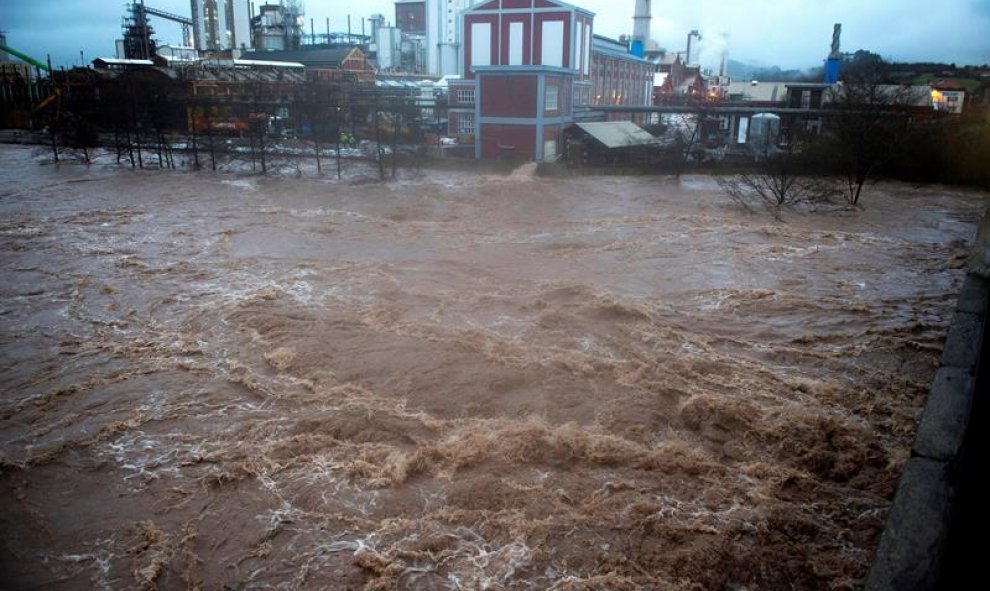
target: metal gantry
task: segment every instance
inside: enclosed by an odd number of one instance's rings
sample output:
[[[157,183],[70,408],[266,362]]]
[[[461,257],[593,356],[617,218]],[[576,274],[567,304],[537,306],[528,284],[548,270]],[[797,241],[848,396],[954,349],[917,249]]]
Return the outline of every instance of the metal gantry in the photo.
[[[181,24],[183,41],[188,44],[191,38],[190,33],[193,22],[191,18],[147,6],[142,3],[139,8],[147,14],[155,16]]]

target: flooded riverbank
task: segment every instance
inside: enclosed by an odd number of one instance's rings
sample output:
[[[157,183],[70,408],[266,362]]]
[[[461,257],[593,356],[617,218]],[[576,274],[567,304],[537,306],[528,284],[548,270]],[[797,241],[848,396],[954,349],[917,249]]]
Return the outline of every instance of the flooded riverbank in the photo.
[[[787,216],[786,224],[734,210],[709,178],[608,177],[555,180],[446,173],[372,184],[40,164],[28,148],[0,147],[1,277],[0,521],[5,529],[0,572],[18,588],[75,589],[727,589],[854,588],[865,574],[951,318],[966,254],[985,201],[979,193],[881,184],[864,197],[865,211]]]

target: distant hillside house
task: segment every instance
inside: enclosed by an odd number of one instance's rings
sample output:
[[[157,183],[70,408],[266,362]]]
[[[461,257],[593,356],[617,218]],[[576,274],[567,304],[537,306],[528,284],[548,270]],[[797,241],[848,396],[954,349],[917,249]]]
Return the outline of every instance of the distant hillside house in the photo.
[[[930,94],[933,108],[937,111],[947,112],[955,114],[962,114],[965,98],[965,89],[957,85],[945,83],[937,83],[931,85],[931,92]]]

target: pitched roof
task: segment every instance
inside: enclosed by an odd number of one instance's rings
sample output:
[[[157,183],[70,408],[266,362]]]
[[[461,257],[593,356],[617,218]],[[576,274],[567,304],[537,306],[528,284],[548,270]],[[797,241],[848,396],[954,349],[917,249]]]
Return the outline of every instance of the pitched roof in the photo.
[[[746,101],[767,102],[775,102],[784,101],[786,94],[786,82],[760,82],[756,84],[749,82],[737,82],[733,81],[728,85],[727,94],[731,97],[735,95]]]
[[[256,51],[247,52],[242,55],[242,60],[249,60],[299,63],[311,68],[340,68],[342,63],[357,47],[338,47],[332,48],[290,50]]]
[[[172,77],[183,80],[205,82],[238,83],[258,82],[273,83],[306,83],[306,73],[300,68],[269,68],[247,67],[234,67],[227,65],[206,63],[198,66],[189,66],[163,69],[164,72],[171,73]]]
[[[566,10],[572,10],[594,16],[594,13],[585,8],[557,0],[533,0],[532,7],[537,9],[546,8],[558,8]],[[502,9],[500,0],[492,0],[487,2],[479,2],[464,11],[465,13],[474,12],[478,12],[497,11]],[[512,10],[516,7],[516,3],[512,3]]]
[[[609,148],[625,147],[657,143],[658,139],[653,136],[635,124],[629,121],[614,121],[612,122],[599,122],[577,123],[578,127]]]
[[[135,59],[104,58],[100,57],[93,60],[94,66],[99,67],[102,65],[123,67],[130,66],[154,66],[154,64],[151,60]]]
[[[617,40],[595,34],[593,36],[592,51],[597,54],[606,55],[616,58],[645,63],[651,63],[646,60],[630,53],[627,46],[623,43]]]
[[[939,90],[956,91],[964,91],[967,89],[963,86],[953,81],[943,81],[941,80],[931,84],[931,88]]]

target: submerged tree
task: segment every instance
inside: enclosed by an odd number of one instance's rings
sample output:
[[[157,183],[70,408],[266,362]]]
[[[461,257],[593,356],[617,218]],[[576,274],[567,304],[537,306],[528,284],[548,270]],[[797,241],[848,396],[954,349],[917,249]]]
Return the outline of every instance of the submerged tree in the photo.
[[[716,181],[725,193],[737,204],[747,211],[754,212],[760,210],[768,211],[777,219],[781,219],[784,210],[800,205],[814,206],[832,202],[839,192],[831,179],[819,175],[807,157],[801,122],[794,120],[782,128],[777,120],[767,124],[756,147],[755,161],[751,170],[735,175],[717,177]]]
[[[861,62],[857,68],[847,73],[842,83],[832,89],[830,95],[834,115],[831,119],[825,145],[837,171],[845,179],[847,203],[858,205],[864,184],[875,176],[878,170],[894,156],[898,147],[908,135],[910,119],[910,108],[920,97],[908,86],[886,84],[887,65],[881,58]]]

